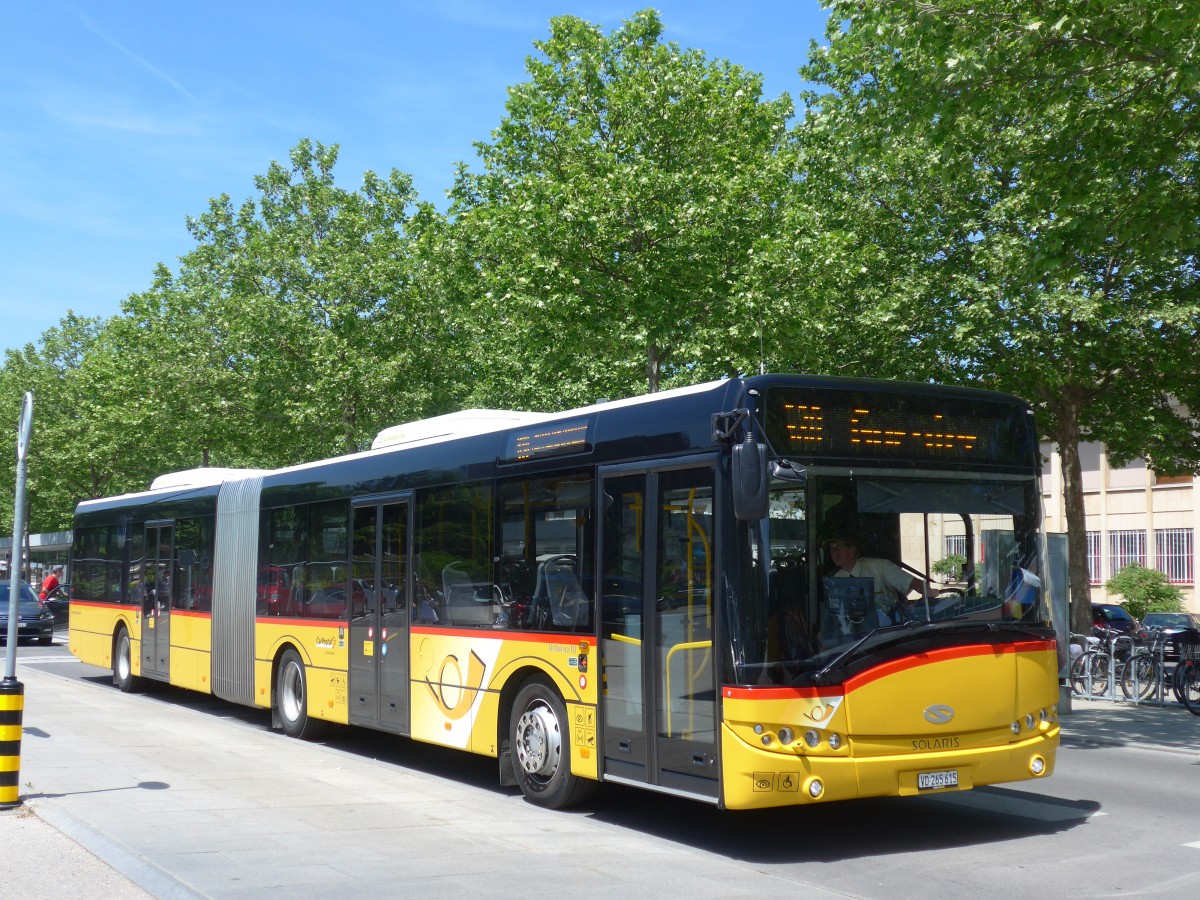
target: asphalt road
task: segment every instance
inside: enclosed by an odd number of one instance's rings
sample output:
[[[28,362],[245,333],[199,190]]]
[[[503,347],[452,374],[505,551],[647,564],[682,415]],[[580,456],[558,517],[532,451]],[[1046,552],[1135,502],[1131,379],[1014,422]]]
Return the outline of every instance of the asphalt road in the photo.
[[[304,890],[282,879],[255,886],[255,895],[336,896],[352,891],[381,896],[468,892],[483,896],[748,895],[767,892],[893,898],[1152,896],[1180,898],[1200,895],[1200,720],[1181,709],[1089,705],[1067,720],[1056,774],[1044,781],[905,800],[877,800],[751,813],[723,812],[697,803],[609,785],[586,810],[554,814],[532,808],[513,789],[496,786],[495,762],[357,729],[339,729],[325,742],[304,744],[270,732],[267,714],[167,688],[142,695],[121,695],[109,686],[107,673],[81,665],[59,647],[21,647],[21,667],[45,701],[27,702],[26,735],[43,707],[61,741],[88,741],[78,766],[100,757],[126,761],[140,791],[101,793],[81,803],[70,753],[38,760],[37,734],[26,738],[32,809],[52,820],[82,823],[72,836],[97,842],[102,855],[152,894],[165,895],[176,878],[182,895],[240,896],[251,886],[222,867],[237,863],[250,871],[278,866],[272,849],[254,842],[262,832],[295,830],[297,818],[258,792],[295,793],[323,811],[314,826],[326,838],[304,846],[314,857],[337,856],[348,881],[311,881]],[[198,851],[183,860],[147,837],[148,817],[163,816],[163,828],[182,827]],[[91,729],[58,709],[57,702],[138,721],[144,728]],[[241,857],[226,847],[239,824],[216,815],[229,808],[256,808],[256,833],[240,837]],[[179,824],[169,793],[186,803],[199,794],[193,782],[203,784],[205,816]],[[365,861],[393,854],[406,879],[371,874]],[[361,816],[362,844],[340,843],[341,816]],[[289,771],[337,771],[335,782],[283,779],[278,769],[286,763]],[[358,785],[374,785],[393,805],[368,808]],[[224,768],[219,760],[253,746],[253,760]],[[451,847],[452,878],[429,861]],[[134,822],[113,812],[131,801],[145,807]],[[167,881],[144,877],[143,861]],[[257,769],[265,756],[274,763],[270,772]],[[405,836],[404,847],[393,845],[394,831]]]

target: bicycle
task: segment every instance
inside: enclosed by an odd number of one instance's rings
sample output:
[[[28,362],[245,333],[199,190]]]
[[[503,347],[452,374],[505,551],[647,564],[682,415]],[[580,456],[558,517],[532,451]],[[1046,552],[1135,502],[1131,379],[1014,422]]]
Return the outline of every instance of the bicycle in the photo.
[[[1111,629],[1095,627],[1092,636],[1073,635],[1077,638],[1083,637],[1086,645],[1083,653],[1073,661],[1070,671],[1070,679],[1073,691],[1081,696],[1097,698],[1106,697],[1115,697],[1115,687],[1120,678],[1122,668],[1133,652],[1133,638]]]
[[[1075,694],[1083,697],[1103,695],[1107,690],[1108,673],[1110,657],[1102,647],[1100,638],[1093,635],[1071,634],[1071,642],[1081,648],[1080,654],[1072,659],[1069,671],[1069,678],[1072,690]]]
[[[1200,633],[1191,630],[1185,641],[1183,634],[1179,637],[1180,660],[1176,668],[1175,683],[1178,687],[1177,694],[1187,710],[1195,715],[1200,716]]]
[[[1171,690],[1177,702],[1183,704],[1183,678],[1189,667],[1188,658],[1188,644],[1200,644],[1200,631],[1191,629],[1175,633],[1172,639],[1175,645],[1179,660],[1175,666],[1169,679]]]
[[[1131,700],[1145,700],[1157,691],[1160,686],[1163,670],[1162,650],[1164,645],[1161,629],[1153,628],[1148,630],[1149,643],[1143,643],[1135,648],[1120,668],[1119,679],[1124,698]]]

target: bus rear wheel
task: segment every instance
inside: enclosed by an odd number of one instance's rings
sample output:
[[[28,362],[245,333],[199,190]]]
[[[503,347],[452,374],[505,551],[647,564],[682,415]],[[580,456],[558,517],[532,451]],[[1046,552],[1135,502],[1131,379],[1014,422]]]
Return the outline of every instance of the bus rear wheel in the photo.
[[[277,672],[275,701],[281,728],[288,736],[303,739],[311,739],[319,732],[321,723],[310,718],[307,713],[307,689],[305,668],[299,654],[293,649],[288,648],[281,656]]]
[[[537,805],[553,809],[565,808],[583,801],[594,792],[595,782],[573,775],[570,770],[569,727],[564,703],[556,691],[540,678],[528,681],[518,693],[510,714],[510,735],[514,773],[526,799]]]
[[[127,630],[122,626],[115,641],[112,662],[112,674],[113,684],[122,692],[127,693],[140,690],[142,680],[132,674],[132,661],[131,640]]]

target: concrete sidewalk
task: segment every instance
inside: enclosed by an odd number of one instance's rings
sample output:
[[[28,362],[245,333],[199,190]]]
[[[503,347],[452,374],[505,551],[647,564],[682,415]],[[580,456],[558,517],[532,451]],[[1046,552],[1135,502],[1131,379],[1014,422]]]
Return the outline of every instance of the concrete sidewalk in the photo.
[[[466,764],[466,778],[443,778],[418,761],[452,752],[415,749],[416,769],[394,759],[381,762],[334,748],[292,740],[265,730],[255,718],[235,723],[237,742],[229,744],[228,714],[190,708],[177,700],[120,694],[103,684],[67,679],[29,667],[19,674],[26,687],[21,779],[24,808],[0,813],[0,843],[5,861],[0,898],[260,897],[403,896],[429,893],[528,897],[562,895],[563,879],[530,880],[530,854],[546,870],[568,873],[572,894],[589,896],[620,891],[623,873],[639,872],[641,890],[661,857],[664,843],[652,834],[627,835],[615,829],[596,842],[596,820],[533,808],[516,793],[481,788],[487,773]],[[1200,756],[1200,720],[1182,708],[1087,702],[1064,719],[1063,752],[1124,745]],[[729,895],[777,890],[778,882],[741,870],[733,884],[729,873],[700,855],[689,855],[686,864],[661,867],[659,893],[705,895],[727,888]],[[500,808],[505,828],[490,827]],[[145,715],[131,715],[130,703],[143,705]]]

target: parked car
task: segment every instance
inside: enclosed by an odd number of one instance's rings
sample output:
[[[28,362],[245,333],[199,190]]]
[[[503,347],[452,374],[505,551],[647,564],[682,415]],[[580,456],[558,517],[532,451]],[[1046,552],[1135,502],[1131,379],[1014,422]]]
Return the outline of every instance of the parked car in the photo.
[[[1200,613],[1180,612],[1151,612],[1146,615],[1142,623],[1144,628],[1159,628],[1167,642],[1164,648],[1164,659],[1178,659],[1180,654],[1179,642],[1182,635],[1186,639],[1195,637],[1195,632],[1200,630]]]
[[[18,641],[35,639],[44,646],[53,643],[54,627],[54,613],[44,606],[27,582],[20,582],[18,599]],[[9,626],[10,584],[3,581],[0,585],[0,643],[7,643]]]
[[[67,626],[69,622],[69,608],[70,584],[58,584],[47,596],[43,603],[53,614],[55,626]]]
[[[1137,636],[1141,630],[1140,624],[1122,606],[1115,604],[1101,604],[1093,603],[1093,627],[1110,629],[1125,635]]]

